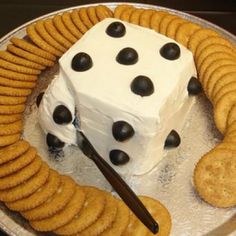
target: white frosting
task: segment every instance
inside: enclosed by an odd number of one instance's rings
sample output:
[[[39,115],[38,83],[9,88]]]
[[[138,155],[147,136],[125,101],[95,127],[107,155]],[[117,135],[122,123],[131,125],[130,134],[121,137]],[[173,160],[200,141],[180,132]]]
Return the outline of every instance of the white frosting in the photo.
[[[166,137],[172,129],[180,129],[191,103],[187,91],[187,85],[191,77],[196,75],[192,53],[180,44],[181,56],[176,60],[166,60],[159,53],[160,47],[169,42],[176,42],[149,29],[123,22],[126,28],[126,35],[121,38],[113,38],[106,34],[106,29],[109,24],[119,20],[105,19],[91,29],[75,44],[66,52],[60,60],[60,69],[59,78],[51,85],[43,98],[39,111],[43,113],[40,117],[40,123],[46,132],[51,132],[67,143],[76,143],[74,129],[71,124],[60,127],[54,124],[51,115],[57,103],[63,103],[73,112],[74,106],[78,109],[81,129],[94,146],[100,155],[110,163],[109,152],[114,149],[119,149],[125,152],[130,156],[130,160],[127,164],[120,166],[112,166],[119,172],[125,174],[144,174],[153,168],[163,158],[163,147]],[[155,92],[149,96],[142,97],[133,93],[130,88],[132,80],[139,75],[146,75],[153,81]],[[121,142],[116,141],[112,135],[112,126],[114,122],[120,120],[128,122],[135,129],[135,135],[127,141]],[[85,52],[91,56],[93,63],[92,68],[84,72],[76,72],[71,67],[71,61],[78,52]],[[133,65],[121,65],[116,61],[116,57],[120,50],[127,47],[135,48],[139,56],[138,62]],[[69,89],[64,85],[68,85]]]

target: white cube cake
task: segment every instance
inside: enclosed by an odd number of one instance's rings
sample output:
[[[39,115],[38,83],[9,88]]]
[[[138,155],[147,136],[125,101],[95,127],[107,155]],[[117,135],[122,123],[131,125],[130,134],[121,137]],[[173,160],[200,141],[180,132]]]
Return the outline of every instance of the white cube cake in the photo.
[[[165,141],[171,130],[179,130],[183,123],[192,102],[188,94],[187,87],[191,77],[197,77],[193,57],[191,52],[173,40],[151,30],[115,19],[110,18],[104,20],[93,27],[76,43],[65,53],[59,61],[60,67],[59,75],[49,87],[44,96],[40,105],[39,120],[42,127],[46,132],[54,135],[64,142],[70,144],[76,144],[75,131],[72,121],[77,114],[80,124],[80,128],[101,156],[107,160],[119,173],[126,174],[140,175],[148,172],[163,158]],[[52,118],[54,110],[59,103],[65,105],[71,113],[71,117],[66,124],[49,124],[54,122]],[[78,112],[75,116],[75,108]]]

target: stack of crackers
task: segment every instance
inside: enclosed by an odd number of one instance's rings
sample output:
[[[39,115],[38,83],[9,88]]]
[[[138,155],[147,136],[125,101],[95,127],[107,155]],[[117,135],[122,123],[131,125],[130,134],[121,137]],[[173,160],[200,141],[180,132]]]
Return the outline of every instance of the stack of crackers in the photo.
[[[194,174],[194,183],[197,191],[204,200],[217,207],[228,207],[236,205],[236,160],[234,140],[236,136],[236,60],[236,50],[234,45],[216,32],[165,11],[137,8],[130,5],[119,5],[114,12],[104,5],[77,9],[53,17],[41,20],[27,27],[28,40],[12,37],[6,51],[0,51],[0,192],[0,199],[12,210],[20,212],[23,217],[29,220],[30,226],[39,231],[51,231],[60,235],[117,235],[142,235],[153,235],[130,211],[123,202],[109,193],[94,187],[77,185],[69,176],[61,175],[49,167],[42,159],[35,148],[20,137],[23,127],[23,113],[25,109],[26,100],[36,85],[39,74],[48,67],[52,67],[61,56],[88,30],[98,22],[108,17],[113,17],[152,29],[173,39],[190,49],[193,53],[197,68],[199,79],[207,96],[213,104],[216,127],[224,134],[224,141],[211,151],[202,157],[196,166]],[[171,218],[167,209],[158,201],[148,197],[140,196],[144,204],[158,222],[160,229],[158,235],[165,236],[170,234],[171,226]]]

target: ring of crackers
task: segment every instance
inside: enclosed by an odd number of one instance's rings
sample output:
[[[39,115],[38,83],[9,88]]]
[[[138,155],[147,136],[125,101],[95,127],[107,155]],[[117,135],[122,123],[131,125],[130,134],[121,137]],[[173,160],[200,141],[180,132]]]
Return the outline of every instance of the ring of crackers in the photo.
[[[30,41],[13,37],[5,52],[0,50],[0,60],[1,64],[0,73],[0,127],[2,127],[0,135],[0,175],[5,177],[0,179],[0,198],[11,209],[20,212],[22,216],[29,220],[32,227],[40,231],[51,231],[60,235],[115,235],[122,235],[127,232],[131,235],[151,235],[143,225],[134,217],[123,203],[108,193],[95,188],[77,185],[71,178],[59,174],[44,163],[28,142],[20,138],[20,133],[22,129],[21,121],[25,107],[25,99],[34,89],[39,74],[47,67],[51,67],[55,64],[55,60],[59,57],[78,40],[87,30],[100,21],[107,17],[113,17],[152,29],[174,39],[192,51],[204,90],[214,107],[216,125],[225,136],[224,141],[213,150],[202,157],[196,166],[194,173],[194,183],[199,196],[211,205],[219,207],[228,207],[236,205],[235,180],[236,154],[233,146],[236,115],[235,109],[236,97],[225,85],[236,82],[236,73],[233,69],[236,64],[232,59],[236,59],[236,50],[233,44],[213,30],[205,28],[166,11],[162,11],[138,8],[130,5],[122,4],[115,8],[114,13],[107,7],[102,5],[77,9],[47,19],[41,20],[27,27],[27,35]],[[150,209],[161,226],[159,234],[165,236],[170,235],[171,223],[171,218],[167,209],[159,202],[151,198],[141,197],[145,205]],[[214,183],[214,173],[220,177],[220,186]],[[224,64],[233,67],[230,71],[224,71]],[[229,161],[231,165],[230,175],[227,175]],[[18,127],[16,133],[11,131],[14,126]],[[19,189],[24,189],[23,194],[19,194]],[[206,42],[210,36],[211,43]],[[227,103],[227,111],[223,108]],[[10,96],[9,102],[5,97]],[[155,210],[162,213],[158,215]],[[217,60],[223,61],[217,64]]]

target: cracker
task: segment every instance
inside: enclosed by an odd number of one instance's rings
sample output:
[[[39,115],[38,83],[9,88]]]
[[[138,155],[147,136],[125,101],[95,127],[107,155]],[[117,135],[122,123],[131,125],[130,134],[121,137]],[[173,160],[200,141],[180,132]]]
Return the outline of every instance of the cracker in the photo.
[[[226,134],[231,133],[229,132],[229,128],[236,120],[236,103],[233,107],[232,105],[231,111],[230,109],[227,119],[227,127]],[[229,89],[231,86],[235,88],[233,89],[235,92],[236,88],[236,83],[233,82],[232,86],[230,83],[229,86],[230,84]]]
[[[81,20],[89,30],[91,28],[93,27],[93,24],[90,20],[87,14],[87,8],[83,7],[81,8],[79,8],[78,11],[79,16]]]
[[[189,39],[190,39],[191,35],[195,34],[193,33],[195,32],[201,28],[198,24],[193,23],[189,22],[187,22],[182,24],[177,28],[177,29],[175,37],[175,40],[181,44],[187,47]]]
[[[235,91],[232,91],[227,93],[219,99],[220,100],[216,103],[214,111],[214,118],[216,126],[221,133],[223,134],[225,131],[227,127],[227,118],[230,110],[236,102],[236,95]]]
[[[12,174],[0,179],[0,190],[4,190],[15,187],[16,186],[26,181],[30,178],[35,174],[37,173],[41,166],[42,162],[40,157],[36,156],[34,160],[28,165],[15,173]]]
[[[14,114],[10,115],[0,115],[0,124],[8,124],[19,120],[22,119],[22,115],[20,114]],[[1,161],[0,163],[1,165]]]
[[[13,80],[8,78],[0,77],[0,85],[2,86],[15,88],[26,89],[32,89],[36,86],[36,82],[21,81]]]
[[[133,8],[133,6],[125,4],[120,4],[122,5],[119,5],[115,8],[114,13],[114,18],[116,18],[120,19],[121,15],[125,9],[132,8]]]
[[[50,168],[49,175],[49,176],[44,185],[43,185],[36,191],[31,195],[13,202],[10,202],[6,203],[7,207],[15,211],[25,211],[30,210],[39,206],[48,200],[58,189],[60,185],[60,178],[59,174],[55,171],[51,169]]]
[[[48,33],[60,44],[67,49],[69,49],[72,45],[72,43],[70,42],[64,37],[60,34],[54,25],[52,19],[47,19],[44,21],[44,25]]]
[[[171,217],[170,214],[165,206],[160,202],[159,201],[149,197],[145,196],[139,196],[140,199],[153,217],[158,223],[159,227],[159,231],[158,235],[168,236],[170,233],[172,225]],[[149,236],[153,235],[141,222],[133,213],[131,213],[130,218],[129,224],[125,231],[123,235],[136,236],[151,235]]]
[[[135,9],[132,13],[131,13],[129,21],[130,23],[138,25],[140,24],[140,17],[142,13],[144,10],[145,9],[140,8]]]
[[[96,14],[99,20],[100,21],[104,20],[106,18],[113,18],[113,13],[107,6],[103,5],[98,5],[97,7],[96,5],[95,11],[96,9]]]
[[[119,236],[123,235],[123,233],[128,225],[129,221],[130,213],[129,208],[125,205],[123,201],[117,200],[117,206],[118,206],[116,218],[115,219],[111,226],[102,233],[101,236],[115,236],[113,235]]]
[[[88,30],[88,29],[85,24],[84,24],[80,18],[79,13],[78,15],[78,10],[76,9],[72,11],[71,16],[73,22],[81,33],[83,34],[87,32]]]
[[[14,55],[14,54],[11,53],[6,51],[0,51],[0,58],[1,58],[7,61],[15,64],[38,70],[44,70],[46,67],[39,64],[22,58]]]
[[[0,146],[1,148],[6,146],[9,145],[13,144],[19,140],[21,136],[21,134],[19,133],[11,135],[0,136]]]
[[[99,218],[103,211],[105,206],[105,195],[98,189],[94,187],[83,187],[85,191],[86,197],[85,203],[82,209],[79,213],[79,214],[74,217],[69,223],[59,228],[54,231],[56,234],[63,235],[70,235],[75,234],[82,231],[91,225]]]
[[[236,144],[235,146],[236,143],[228,141],[224,141],[222,142],[215,147],[214,149],[224,149],[234,151],[236,151]]]
[[[197,48],[202,41],[207,38],[211,36],[218,36],[218,33],[215,31],[211,29],[205,28],[201,28],[197,30],[190,36],[187,47],[191,50],[193,54],[195,53]]]
[[[62,14],[62,18],[63,22],[70,32],[78,39],[80,39],[83,35],[77,28],[73,22],[71,18],[71,13],[69,12],[65,12]],[[91,11],[88,11],[88,15],[89,13]]]
[[[13,160],[22,155],[28,150],[30,146],[28,142],[23,140],[19,140],[19,141],[11,145],[4,148],[0,149],[0,165],[1,165]]]
[[[20,97],[4,96],[0,95],[0,104],[5,105],[3,104],[8,105],[15,105],[25,103],[27,99],[26,97]],[[1,121],[0,123],[1,125]],[[9,123],[11,123],[10,121]]]
[[[30,178],[28,180],[23,182],[15,187],[11,188],[6,190],[0,191],[0,200],[6,202],[11,202],[22,199],[30,195],[39,189],[46,181],[49,175],[49,169],[48,165],[44,162],[43,162],[39,170]]]
[[[98,7],[93,6],[92,7],[88,7],[87,10],[87,14],[93,25],[97,24],[100,20],[97,15],[96,12],[97,11],[96,8]]]
[[[18,121],[12,123],[6,124],[0,124],[0,135],[9,135],[18,133],[22,130],[23,124],[22,120],[18,120]]]
[[[39,231],[52,231],[70,222],[75,215],[78,214],[83,206],[85,199],[85,194],[82,187],[76,186],[76,189],[74,194],[69,202],[65,207],[64,209],[63,209],[52,217],[37,221],[31,221],[30,224],[33,228]]]
[[[77,42],[77,38],[72,34],[70,32],[66,27],[63,22],[62,17],[61,15],[57,15],[52,18],[52,19],[55,26],[58,31],[59,32],[60,32],[62,36],[63,36],[69,41],[73,44],[76,42]]]
[[[167,15],[168,15],[168,13],[164,11],[157,11],[152,15],[150,25],[151,25],[151,29],[155,30],[156,32],[160,32],[160,24],[163,18]]]
[[[172,19],[167,26],[166,32],[166,36],[173,39],[175,38],[176,32],[179,26],[183,24],[184,23],[186,23],[186,20],[182,18],[178,17],[173,19]]]
[[[130,21],[130,18],[135,9],[134,7],[130,8],[125,8],[121,14],[120,17],[121,20],[128,22]]]
[[[32,75],[15,72],[7,69],[0,68],[0,76],[3,77],[9,78],[13,80],[24,81],[30,82],[38,80],[37,79],[37,75]]]
[[[227,127],[227,129],[225,133],[225,138],[227,135],[228,134],[235,131],[236,129],[236,122],[234,121],[228,123],[228,121],[227,119],[227,124],[228,124]],[[235,104],[232,108],[231,111],[233,108],[234,106],[235,108]]]
[[[23,104],[20,104],[16,105],[0,105],[0,114],[4,115],[8,115],[15,114],[23,113],[25,109],[25,105]]]
[[[31,221],[34,220],[41,220],[47,218],[48,218],[54,215],[64,208],[70,200],[73,195],[75,191],[76,186],[74,181],[68,176],[60,176],[61,180],[61,184],[56,193],[50,197],[47,201],[39,206],[27,211],[21,212],[22,216]]]
[[[6,86],[0,86],[0,95],[3,95],[15,97],[26,97],[30,95],[32,91],[31,89],[17,88],[10,87]]]
[[[91,225],[84,230],[78,233],[82,236],[88,235],[93,236],[101,234],[104,231],[113,223],[116,217],[117,211],[117,203],[114,197],[109,193],[103,192],[103,194],[105,194],[106,201],[104,210],[103,212],[97,220]]]
[[[162,18],[159,25],[159,32],[164,35],[166,35],[166,32],[168,24],[172,21],[170,20],[177,19],[178,17],[178,16],[171,14],[167,13],[169,14],[165,14]]]
[[[53,67],[52,66],[54,65],[54,61],[46,59],[42,57],[36,55],[32,53],[26,52],[28,51],[23,50],[20,48],[16,47],[13,45],[9,44],[7,47],[7,50],[12,53],[20,57],[32,62],[37,63],[43,66]]]
[[[28,68],[24,66],[20,66],[16,64],[9,62],[0,58],[0,65],[2,68],[17,72],[25,74],[37,75],[41,73],[41,71],[39,70]]]
[[[151,24],[151,19],[152,15],[156,12],[152,9],[147,9],[143,11],[140,16],[140,26],[141,26],[145,27],[150,28]]]
[[[198,193],[203,200],[216,207],[230,207],[236,205],[236,169],[236,157],[235,153],[227,149],[213,149],[208,153],[203,156],[197,164],[194,171],[194,184]]]
[[[35,27],[36,30],[41,37],[50,45],[55,48],[59,51],[61,52],[61,56],[64,51],[65,53],[67,49],[57,42],[47,31],[44,25],[44,21],[42,20],[40,20],[36,22]]]
[[[15,159],[4,164],[0,165],[0,177],[4,177],[10,174],[12,174],[20,170],[29,164],[35,159],[36,155],[36,149],[32,147],[30,147],[27,151]]]

